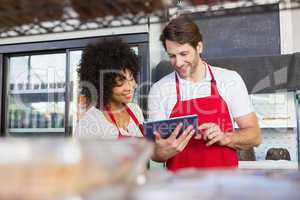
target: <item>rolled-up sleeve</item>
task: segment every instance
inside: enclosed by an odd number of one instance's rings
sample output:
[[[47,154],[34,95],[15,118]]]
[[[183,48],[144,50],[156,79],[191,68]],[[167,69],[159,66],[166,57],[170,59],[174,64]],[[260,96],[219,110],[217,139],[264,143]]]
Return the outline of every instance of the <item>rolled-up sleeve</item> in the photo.
[[[154,120],[158,120],[165,119],[167,118],[165,110],[163,104],[163,97],[161,94],[160,87],[159,89],[158,85],[154,84],[151,88],[148,97],[148,120],[152,121]]]
[[[236,118],[250,113],[253,112],[253,107],[245,84],[242,78],[237,72],[232,72],[234,73],[233,78],[231,84],[229,84],[227,88],[226,88],[229,101],[230,101],[230,109],[233,117]]]

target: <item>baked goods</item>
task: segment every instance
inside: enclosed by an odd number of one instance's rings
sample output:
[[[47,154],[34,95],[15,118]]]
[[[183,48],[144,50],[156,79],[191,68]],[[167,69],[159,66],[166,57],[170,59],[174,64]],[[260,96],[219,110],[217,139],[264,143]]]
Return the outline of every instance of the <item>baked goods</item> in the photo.
[[[267,150],[266,160],[291,160],[289,152],[286,148],[271,148]]]

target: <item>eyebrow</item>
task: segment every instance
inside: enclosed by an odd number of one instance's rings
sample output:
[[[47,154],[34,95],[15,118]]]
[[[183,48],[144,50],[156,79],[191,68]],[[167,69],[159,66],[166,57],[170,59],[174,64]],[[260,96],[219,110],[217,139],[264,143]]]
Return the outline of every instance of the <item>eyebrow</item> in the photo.
[[[187,53],[189,52],[187,51],[182,51],[178,53],[178,54]],[[169,56],[176,55],[176,54],[170,53],[168,53]]]
[[[132,73],[130,73],[128,77],[123,74],[118,74],[120,75],[116,77],[116,80],[119,81],[130,80],[134,79],[134,77]]]

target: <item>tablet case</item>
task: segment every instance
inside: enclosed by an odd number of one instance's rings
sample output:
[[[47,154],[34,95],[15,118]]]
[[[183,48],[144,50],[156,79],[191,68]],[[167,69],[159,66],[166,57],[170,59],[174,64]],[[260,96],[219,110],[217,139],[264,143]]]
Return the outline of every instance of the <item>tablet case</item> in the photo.
[[[178,136],[190,125],[192,125],[196,131],[198,127],[198,115],[189,115],[187,116],[183,116],[164,120],[145,122],[143,123],[144,133],[146,138],[150,140],[154,141],[155,139],[154,131],[158,131],[161,135],[161,137],[165,139],[168,138],[173,131],[179,123],[183,123],[183,126]]]

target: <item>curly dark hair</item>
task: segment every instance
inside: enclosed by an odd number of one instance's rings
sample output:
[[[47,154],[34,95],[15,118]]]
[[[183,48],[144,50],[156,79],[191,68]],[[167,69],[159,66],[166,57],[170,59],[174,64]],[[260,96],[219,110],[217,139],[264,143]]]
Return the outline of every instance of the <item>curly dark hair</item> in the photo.
[[[112,90],[117,84],[117,79],[122,81],[126,79],[122,74],[126,69],[131,73],[137,83],[139,69],[138,58],[134,51],[130,47],[127,43],[124,42],[119,38],[115,39],[106,39],[100,40],[95,43],[90,43],[84,50],[81,59],[80,67],[77,70],[79,75],[81,91],[82,95],[86,96],[88,104],[95,103],[98,108],[106,105],[110,102],[112,94]]]

